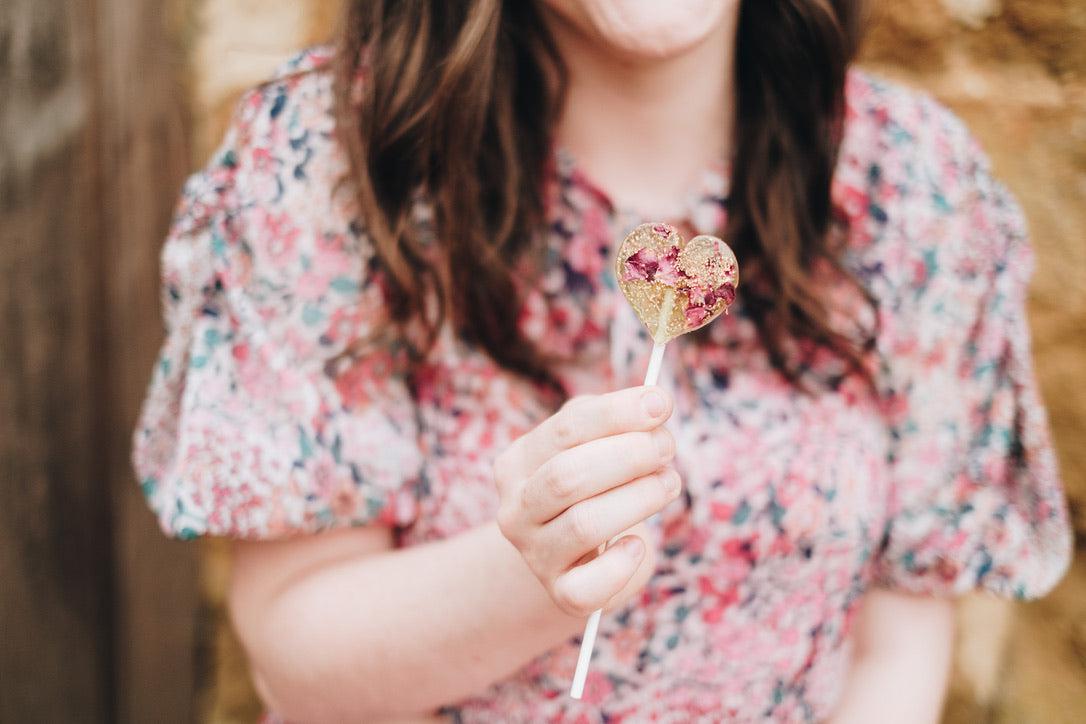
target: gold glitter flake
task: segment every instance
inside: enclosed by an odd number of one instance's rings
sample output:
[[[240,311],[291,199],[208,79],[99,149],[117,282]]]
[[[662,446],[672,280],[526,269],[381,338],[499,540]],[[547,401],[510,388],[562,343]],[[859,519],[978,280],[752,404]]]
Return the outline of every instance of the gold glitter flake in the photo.
[[[737,263],[734,254],[728,245],[719,238],[707,235],[696,236],[682,248],[678,261],[679,268],[692,278],[706,280],[713,290],[728,281],[737,287]]]

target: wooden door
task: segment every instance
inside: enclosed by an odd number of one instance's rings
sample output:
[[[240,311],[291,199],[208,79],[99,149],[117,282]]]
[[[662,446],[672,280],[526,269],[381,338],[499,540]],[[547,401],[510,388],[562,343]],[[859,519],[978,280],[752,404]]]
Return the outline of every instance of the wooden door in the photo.
[[[195,719],[197,603],[195,549],[163,539],[141,499],[127,461],[133,420],[160,340],[157,256],[181,182],[189,166],[181,30],[190,2],[123,0],[3,0],[0,9],[0,361],[0,722],[183,722]]]

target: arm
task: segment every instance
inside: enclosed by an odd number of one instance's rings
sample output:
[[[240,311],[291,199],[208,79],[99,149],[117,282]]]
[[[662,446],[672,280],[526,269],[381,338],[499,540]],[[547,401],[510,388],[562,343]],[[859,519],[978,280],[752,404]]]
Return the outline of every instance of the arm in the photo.
[[[853,663],[838,710],[831,720],[832,724],[848,724],[874,721],[912,724],[939,721],[950,669],[954,632],[954,604],[952,600],[920,596],[874,589],[864,599],[855,630]]]
[[[634,595],[650,577],[656,560],[637,524],[676,497],[678,477],[667,465],[675,449],[669,433],[659,425],[670,413],[670,402],[653,416],[642,411],[639,388],[571,403],[500,455],[494,469],[502,503],[498,523],[485,524],[450,539],[394,550],[388,529],[358,528],[275,542],[238,542],[228,601],[237,632],[248,653],[258,689],[268,705],[284,718],[307,722],[376,720],[386,717],[425,714],[478,692],[581,630],[585,613],[603,605],[618,605]],[[632,533],[597,557],[597,546],[624,532]]]
[[[250,656],[257,686],[267,705],[288,719],[308,722],[371,719],[376,716],[427,712],[485,686],[577,632],[581,620],[562,613],[494,525],[486,525],[451,539],[406,549],[392,550],[388,529],[353,529],[282,542],[235,544],[235,563],[230,592],[230,611],[240,637]]]

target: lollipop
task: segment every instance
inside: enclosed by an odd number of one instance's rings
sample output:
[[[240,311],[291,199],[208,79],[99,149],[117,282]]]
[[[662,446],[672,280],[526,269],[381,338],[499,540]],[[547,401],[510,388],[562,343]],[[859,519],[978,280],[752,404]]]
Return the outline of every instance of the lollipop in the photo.
[[[634,229],[618,248],[615,271],[619,286],[637,315],[651,333],[654,341],[644,385],[656,385],[666,345],[673,338],[704,326],[728,310],[734,300],[738,281],[738,267],[736,257],[728,245],[720,239],[709,235],[697,235],[687,243],[671,224],[645,223]],[[575,699],[581,699],[602,610],[593,611],[586,624],[570,694]]]

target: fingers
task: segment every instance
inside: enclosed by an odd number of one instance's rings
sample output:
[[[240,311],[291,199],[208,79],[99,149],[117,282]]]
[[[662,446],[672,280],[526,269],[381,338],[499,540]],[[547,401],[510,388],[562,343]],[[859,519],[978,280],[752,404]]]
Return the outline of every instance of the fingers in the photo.
[[[533,549],[539,557],[535,566],[544,575],[556,577],[579,560],[582,556],[659,511],[678,496],[682,485],[679,475],[673,468],[668,467],[576,504],[549,523],[537,529],[533,534]]]
[[[573,398],[537,428],[516,441],[511,449],[519,471],[525,477],[559,453],[589,441],[626,432],[651,430],[663,423],[671,414],[673,403],[669,395],[656,386],[640,386],[600,395]]]
[[[645,543],[634,534],[622,538],[596,558],[564,573],[555,580],[552,589],[552,596],[558,606],[566,613],[577,616],[584,616],[597,609],[606,607],[607,603],[625,587],[636,573],[646,553]]]
[[[675,442],[671,432],[662,426],[654,430],[623,433],[591,441],[561,452],[542,465],[523,487],[521,493],[523,509],[532,522],[541,523],[551,520],[573,505],[627,482],[649,474],[669,464],[675,455]]]
[[[603,395],[575,398],[531,432],[521,437],[494,460],[494,477],[500,499],[496,522],[503,535],[518,549],[527,564],[559,604],[570,611],[595,610],[624,589],[646,556],[652,555],[641,538],[595,557],[599,545],[630,530],[674,499],[682,486],[677,473],[668,466],[675,453],[675,440],[662,425],[672,413],[672,398],[655,386],[641,386]]]

